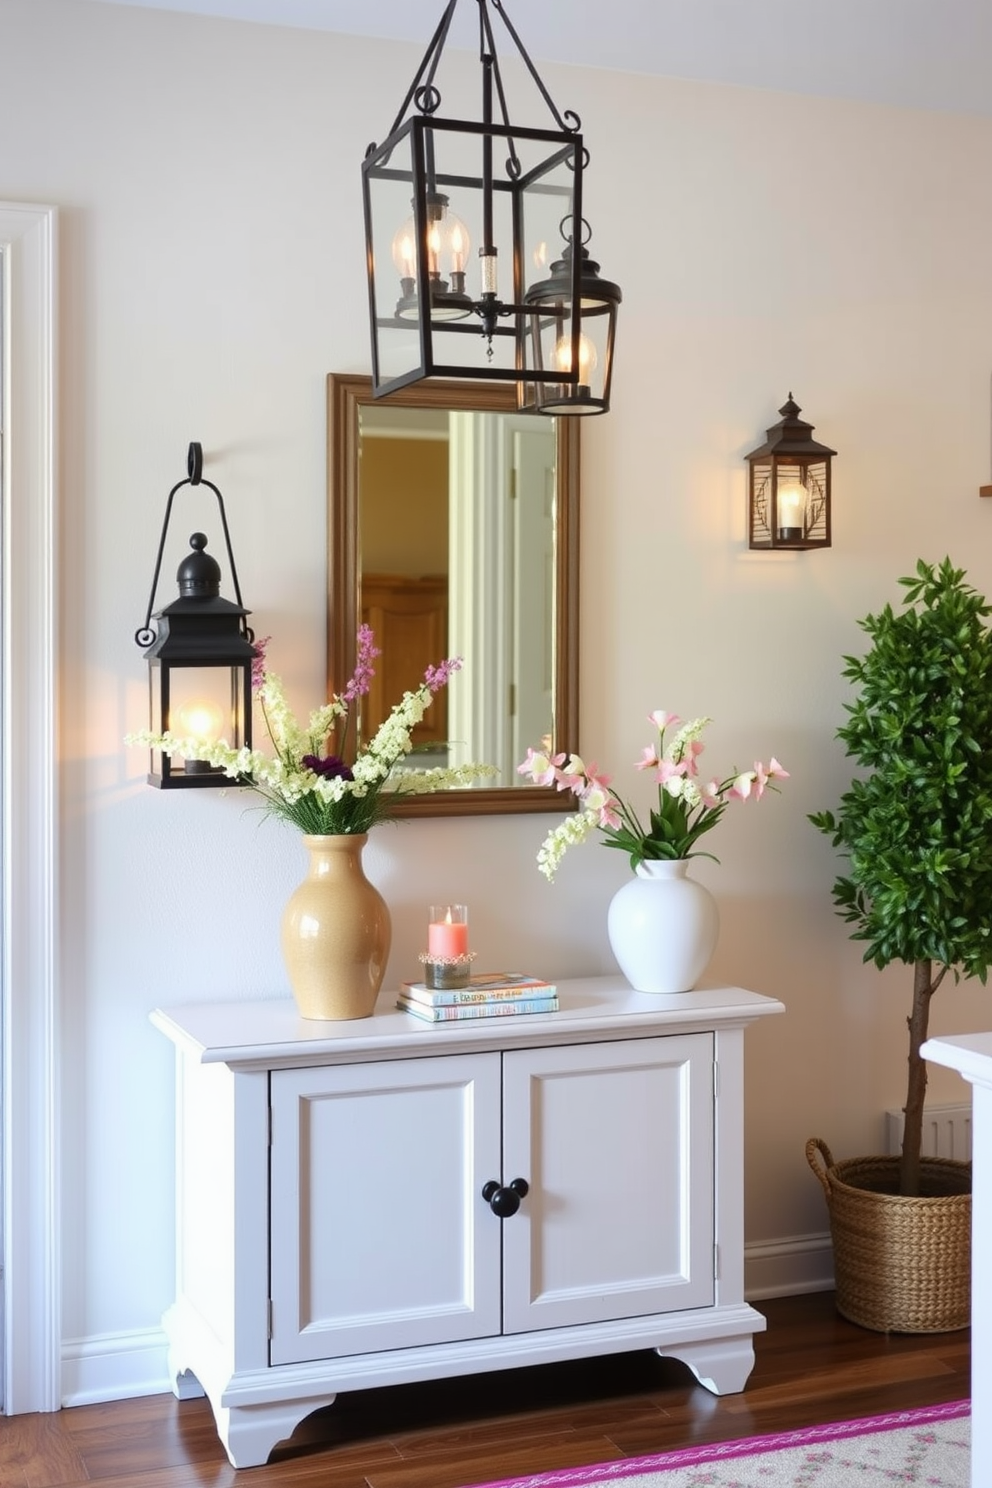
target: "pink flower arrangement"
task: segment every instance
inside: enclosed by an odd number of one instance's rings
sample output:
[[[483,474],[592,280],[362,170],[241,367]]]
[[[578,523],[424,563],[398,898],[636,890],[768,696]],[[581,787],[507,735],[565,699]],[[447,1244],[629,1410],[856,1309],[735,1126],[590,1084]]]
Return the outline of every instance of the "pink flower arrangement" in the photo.
[[[657,735],[655,743],[645,747],[635,769],[652,772],[657,788],[657,804],[650,812],[647,829],[634,809],[610,788],[611,777],[574,755],[539,753],[530,748],[517,773],[530,776],[533,783],[572,792],[579,800],[579,812],[567,818],[547,836],[538,854],[538,868],[551,882],[566,850],[597,830],[602,833],[606,845],[628,853],[633,870],[644,860],[684,859],[697,855],[714,856],[697,848],[698,840],[717,825],[731,801],[760,800],[767,789],[777,790],[776,781],[788,779],[788,773],[773,755],[767,765],[757,760],[752,770],[736,771],[724,778],[700,779],[698,760],[704,749],[701,734],[711,720],[703,717],[686,723],[673,714],[658,709],[647,716]],[[667,730],[676,730],[666,746],[665,737]]]

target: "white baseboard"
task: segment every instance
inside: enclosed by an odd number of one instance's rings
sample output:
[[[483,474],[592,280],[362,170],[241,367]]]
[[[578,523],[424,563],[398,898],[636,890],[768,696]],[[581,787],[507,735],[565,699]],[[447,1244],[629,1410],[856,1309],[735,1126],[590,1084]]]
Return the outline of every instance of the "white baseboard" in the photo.
[[[95,1335],[89,1338],[64,1341],[62,1351],[62,1405],[72,1406],[172,1392],[167,1362],[168,1344],[164,1330],[157,1328],[117,1334]]]
[[[62,1354],[62,1405],[72,1406],[172,1392],[172,1383],[168,1371],[166,1335],[162,1329],[149,1329],[66,1341]],[[833,1285],[833,1263],[830,1236],[826,1233],[786,1238],[745,1247],[745,1294],[748,1302],[831,1289]]]
[[[829,1290],[834,1287],[833,1255],[830,1233],[788,1237],[775,1241],[751,1244],[745,1247],[745,1297],[750,1301]]]

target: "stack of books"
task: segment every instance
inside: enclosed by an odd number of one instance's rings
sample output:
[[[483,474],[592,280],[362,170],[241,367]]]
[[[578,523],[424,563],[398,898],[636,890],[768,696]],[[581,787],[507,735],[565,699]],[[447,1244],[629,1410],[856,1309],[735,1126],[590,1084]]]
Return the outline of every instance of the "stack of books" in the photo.
[[[556,985],[531,976],[508,973],[483,973],[472,976],[465,987],[452,990],[440,990],[427,987],[424,982],[407,982],[402,985],[397,1004],[398,1008],[431,1023],[487,1017],[553,1012],[559,1007]]]

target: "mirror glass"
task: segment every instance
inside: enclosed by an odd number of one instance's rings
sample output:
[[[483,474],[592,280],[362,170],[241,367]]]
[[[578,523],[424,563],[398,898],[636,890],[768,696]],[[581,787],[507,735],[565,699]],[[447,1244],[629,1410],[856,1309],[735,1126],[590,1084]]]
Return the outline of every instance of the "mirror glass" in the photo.
[[[332,374],[328,379],[328,690],[341,691],[354,669],[357,626],[368,622],[382,651],[362,716],[362,737],[369,738],[404,692],[419,684],[427,666],[460,655],[464,667],[436,697],[414,737],[412,764],[423,767],[481,761],[498,768],[496,783],[409,798],[397,803],[400,816],[568,810],[575,800],[552,788],[534,787],[515,772],[529,745],[577,753],[579,420],[519,414],[511,385],[431,381],[374,401],[369,377]]]

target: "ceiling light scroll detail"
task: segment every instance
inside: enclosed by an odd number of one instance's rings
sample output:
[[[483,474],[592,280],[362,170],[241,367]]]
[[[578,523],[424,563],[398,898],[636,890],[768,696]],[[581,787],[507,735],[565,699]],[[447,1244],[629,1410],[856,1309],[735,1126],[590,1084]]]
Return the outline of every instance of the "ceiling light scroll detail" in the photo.
[[[554,414],[606,412],[609,406],[619,286],[602,278],[587,246],[591,232],[583,208],[584,175],[588,159],[577,114],[558,111],[499,0],[477,0],[482,94],[479,120],[443,118],[436,77],[458,0],[450,0],[384,143],[370,145],[362,168],[374,391],[377,398],[430,377],[513,382],[520,409]],[[550,114],[554,128],[511,124],[493,26],[494,12]]]

